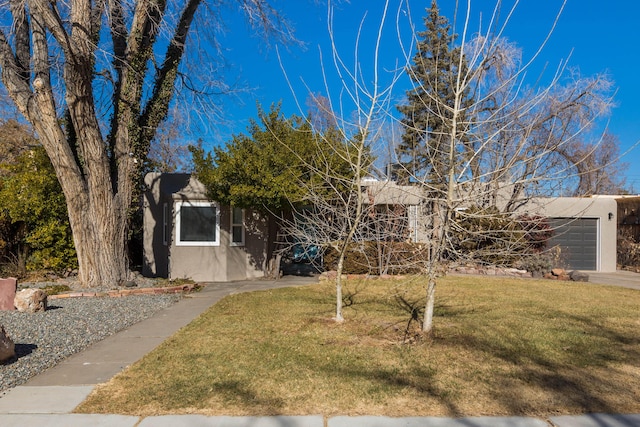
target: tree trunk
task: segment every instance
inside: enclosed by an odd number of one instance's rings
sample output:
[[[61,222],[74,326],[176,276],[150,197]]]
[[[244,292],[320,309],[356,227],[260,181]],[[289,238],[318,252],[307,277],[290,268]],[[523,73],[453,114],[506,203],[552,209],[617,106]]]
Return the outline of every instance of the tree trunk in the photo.
[[[437,200],[432,203],[433,217],[427,273],[427,282],[425,308],[422,330],[424,334],[431,334],[433,326],[433,320],[435,297],[436,280],[438,276],[448,228],[450,223],[450,210],[441,200]]]
[[[78,259],[80,281],[84,287],[116,287],[128,278],[128,266],[126,248],[127,214],[130,201],[113,192],[109,175],[84,177],[78,165],[73,162],[73,155],[64,151],[68,147],[59,124],[53,120],[39,120],[34,126],[52,162],[66,199],[68,215]]]
[[[346,244],[345,247],[340,251],[340,255],[338,261],[337,267],[336,284],[336,312],[335,321],[339,323],[345,322],[342,313],[342,274],[344,267],[344,261],[346,249]]]
[[[83,206],[77,203],[68,203],[68,210],[79,266],[79,279],[84,287],[92,288],[99,287],[107,287],[111,288],[119,286],[127,279],[128,269],[126,246],[126,209],[117,206],[117,203],[101,203],[89,200],[87,205]]]
[[[428,283],[426,293],[426,299],[425,310],[422,328],[422,332],[428,335],[432,333],[433,325],[433,319],[435,300],[435,294],[436,280],[434,274],[430,273],[428,279]]]
[[[25,276],[27,272],[27,260],[29,253],[29,248],[28,243],[24,242],[26,231],[26,223],[21,222],[18,229],[17,233],[18,241],[16,255],[17,255],[16,260],[17,274],[20,276]]]

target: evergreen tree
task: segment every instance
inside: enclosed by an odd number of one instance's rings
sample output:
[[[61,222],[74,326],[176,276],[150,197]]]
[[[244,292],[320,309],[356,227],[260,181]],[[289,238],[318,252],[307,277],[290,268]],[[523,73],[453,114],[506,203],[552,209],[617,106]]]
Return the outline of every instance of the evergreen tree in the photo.
[[[467,65],[460,48],[453,46],[456,36],[451,34],[451,26],[446,18],[440,15],[437,3],[433,0],[427,15],[424,19],[426,30],[418,33],[417,51],[412,60],[413,64],[407,71],[414,84],[412,89],[407,92],[407,104],[397,107],[403,116],[401,121],[404,129],[401,143],[398,147],[398,155],[405,167],[406,172],[422,181],[426,180],[436,189],[445,187],[451,163],[449,159],[452,153],[453,141],[462,142],[464,147],[465,134],[468,128],[468,120],[464,115],[464,106],[454,106],[455,99],[461,100],[466,105],[470,105],[473,100],[469,94],[468,85],[461,85],[458,78],[466,75]],[[454,110],[458,112],[455,131],[452,126]],[[472,152],[473,147],[465,147],[467,155]],[[461,89],[463,96],[456,96]],[[453,155],[465,154],[453,152]]]
[[[295,115],[285,118],[278,103],[265,112],[258,104],[259,120],[251,120],[247,133],[236,135],[223,147],[215,147],[212,153],[205,153],[202,146],[190,146],[196,175],[205,186],[211,199],[238,207],[260,209],[277,213],[288,211],[294,206],[308,204],[308,194],[312,192],[325,193],[334,190],[347,194],[354,189],[345,185],[353,176],[352,163],[354,154],[349,152],[349,147],[335,127],[329,125],[319,133],[312,128],[310,120]],[[336,176],[331,182],[325,182],[322,174],[329,168]],[[369,151],[365,150],[368,164],[372,162]]]

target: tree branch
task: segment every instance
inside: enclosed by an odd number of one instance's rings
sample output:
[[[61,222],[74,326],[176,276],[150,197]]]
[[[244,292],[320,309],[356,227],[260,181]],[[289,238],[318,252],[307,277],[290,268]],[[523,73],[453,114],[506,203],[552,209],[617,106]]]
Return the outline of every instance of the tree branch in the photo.
[[[30,33],[30,27],[24,2],[19,0],[11,0],[10,5],[11,13],[13,17],[13,25],[15,41],[15,57],[19,75],[25,82],[29,82],[30,72],[30,45],[29,41]]]
[[[16,104],[21,113],[26,115],[28,108],[29,100],[32,94],[28,79],[25,79],[23,74],[24,70],[18,61],[3,31],[0,29],[0,67],[2,70],[2,80],[9,94]]]
[[[196,11],[202,0],[189,0],[182,12],[181,17],[177,26],[173,37],[168,46],[164,61],[156,77],[153,94],[145,107],[140,120],[140,126],[142,130],[141,146],[147,148],[155,133],[155,130],[162,121],[166,118],[169,104],[173,95],[175,82],[178,72],[178,67],[184,54],[187,36],[195,15]]]
[[[40,21],[40,25],[51,33],[64,52],[64,54],[70,61],[74,57],[72,47],[72,43],[66,30],[64,27],[63,21],[58,12],[55,5],[51,2],[44,0],[28,0],[29,7],[32,17],[38,16]]]
[[[114,112],[111,122],[111,130],[109,141],[112,151],[112,168],[116,169],[119,159],[129,155],[131,144],[135,144],[139,139],[138,117],[140,110],[140,101],[142,97],[143,87],[149,60],[153,54],[153,45],[158,35],[166,5],[166,1],[144,0],[137,2],[133,17],[130,31],[127,36],[121,1],[116,0],[112,11],[113,25],[111,33],[115,49],[114,63],[119,77],[116,83],[116,89],[114,93]],[[122,128],[123,124],[127,129]]]

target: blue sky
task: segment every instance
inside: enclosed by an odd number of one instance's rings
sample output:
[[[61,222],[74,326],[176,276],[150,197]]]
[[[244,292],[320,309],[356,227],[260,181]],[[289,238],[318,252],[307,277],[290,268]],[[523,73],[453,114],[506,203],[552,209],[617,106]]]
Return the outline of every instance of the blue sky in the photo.
[[[285,114],[303,114],[309,91],[324,93],[320,52],[327,63],[330,55],[326,2],[298,0],[274,2],[295,28],[298,39],[305,43],[305,48],[295,46],[288,49],[280,49],[281,64],[274,48],[265,49],[261,40],[251,36],[239,15],[230,17],[229,29],[223,41],[229,66],[229,76],[238,79],[252,90],[238,97],[225,99],[225,108],[228,125],[216,125],[207,138],[212,144],[224,143],[232,133],[244,132],[249,119],[256,117],[256,99],[266,108],[273,103],[281,101]],[[640,28],[640,3],[636,0],[568,0],[555,30],[529,75],[536,75],[546,66],[551,72],[562,61],[569,59],[569,66],[577,67],[584,76],[607,72],[617,87],[616,106],[609,120],[609,131],[619,137],[621,152],[629,151],[640,138]],[[339,51],[351,64],[358,25],[366,14],[360,54],[365,70],[371,61],[373,42],[384,4],[383,0],[352,0],[336,4],[334,12],[335,37]],[[545,38],[562,4],[562,0],[521,0],[506,29],[506,36],[521,47],[525,58],[531,57]],[[396,35],[395,17],[391,16],[385,29],[381,62],[386,69],[392,69],[403,56]],[[640,148],[635,148],[622,159],[628,163],[627,180],[635,192],[640,192]],[[481,12],[486,19],[493,10],[495,0],[471,0],[471,22],[478,22]],[[410,13],[419,29],[423,29],[422,19],[432,0],[409,0]],[[440,12],[452,21],[455,0],[439,0]],[[333,88],[337,86],[334,69],[328,64],[325,68]],[[400,103],[406,87],[399,82],[395,96]],[[515,0],[504,0],[503,10],[505,14]],[[288,85],[282,67],[293,84],[295,96]],[[398,0],[391,3],[391,15],[395,15]],[[299,111],[296,98],[303,110]]]

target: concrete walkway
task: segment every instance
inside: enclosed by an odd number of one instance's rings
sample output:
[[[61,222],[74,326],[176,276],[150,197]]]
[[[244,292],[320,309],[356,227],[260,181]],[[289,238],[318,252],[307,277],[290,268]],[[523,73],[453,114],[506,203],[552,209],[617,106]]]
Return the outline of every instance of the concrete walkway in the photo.
[[[84,351],[66,359],[56,366],[33,378],[25,384],[11,389],[0,397],[0,427],[41,426],[122,427],[335,427],[526,427],[640,427],[640,415],[618,415],[596,414],[577,416],[563,416],[540,419],[524,417],[471,417],[458,419],[435,417],[394,418],[382,417],[350,417],[338,416],[325,419],[322,415],[307,416],[239,417],[188,415],[177,415],[142,417],[118,415],[72,414],[73,409],[86,398],[96,385],[107,381],[126,367],[138,360],[227,294],[302,285],[317,282],[315,278],[286,276],[278,281],[262,280],[213,284],[207,286],[201,291],[187,296],[177,303],[159,312],[155,315],[95,344]],[[636,275],[638,279],[637,285],[640,290],[640,275]]]
[[[640,273],[619,270],[614,273],[601,273],[589,272],[589,282],[593,283],[617,286],[640,290]]]

